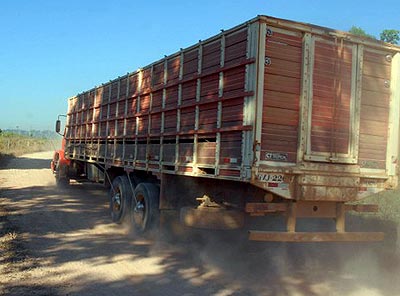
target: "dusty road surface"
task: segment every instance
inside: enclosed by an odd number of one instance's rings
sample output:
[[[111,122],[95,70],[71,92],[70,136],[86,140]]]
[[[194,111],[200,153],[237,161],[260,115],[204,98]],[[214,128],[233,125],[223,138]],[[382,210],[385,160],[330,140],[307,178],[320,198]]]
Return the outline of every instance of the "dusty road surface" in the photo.
[[[201,232],[193,233],[193,241],[165,242],[160,239],[150,240],[138,239],[128,235],[123,227],[111,223],[108,212],[106,191],[99,185],[73,183],[68,190],[56,189],[54,180],[48,167],[51,153],[36,153],[12,160],[5,168],[0,169],[0,295],[227,295],[400,295],[400,267],[398,235],[398,226],[377,221],[354,219],[354,227],[382,229],[388,233],[384,243],[356,244],[311,244],[247,243],[219,233],[208,236]]]

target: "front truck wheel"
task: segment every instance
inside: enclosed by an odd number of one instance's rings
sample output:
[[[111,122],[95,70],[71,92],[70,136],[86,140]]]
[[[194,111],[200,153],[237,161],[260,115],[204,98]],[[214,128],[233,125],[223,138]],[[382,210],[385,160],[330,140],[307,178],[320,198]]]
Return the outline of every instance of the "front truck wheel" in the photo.
[[[134,189],[134,199],[131,204],[131,222],[134,230],[140,233],[144,233],[154,229],[159,222],[159,188],[156,184],[150,183],[141,183]]]
[[[113,180],[112,185],[110,189],[109,195],[109,199],[110,203],[109,203],[112,221],[116,223],[120,223],[124,221],[130,209],[130,207],[132,192],[127,176],[118,176]]]
[[[64,165],[61,165],[59,161],[57,161],[55,168],[55,175],[56,183],[57,187],[63,188],[68,186],[70,183],[70,179],[68,176],[68,167]]]

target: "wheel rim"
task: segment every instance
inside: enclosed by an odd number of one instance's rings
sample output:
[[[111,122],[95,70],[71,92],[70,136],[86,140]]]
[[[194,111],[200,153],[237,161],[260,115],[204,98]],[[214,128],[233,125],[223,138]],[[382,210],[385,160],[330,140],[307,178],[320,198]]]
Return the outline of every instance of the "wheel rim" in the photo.
[[[112,199],[112,208],[114,213],[117,213],[121,211],[121,194],[119,190],[117,190],[113,196]]]
[[[134,208],[133,209],[132,214],[134,225],[142,229],[144,229],[146,208],[143,196],[138,196],[137,198],[137,202]]]

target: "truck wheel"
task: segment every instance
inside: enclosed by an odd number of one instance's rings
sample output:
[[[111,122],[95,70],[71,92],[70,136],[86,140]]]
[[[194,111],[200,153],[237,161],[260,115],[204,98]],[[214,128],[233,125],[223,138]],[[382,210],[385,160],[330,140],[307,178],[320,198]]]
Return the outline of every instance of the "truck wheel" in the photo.
[[[109,193],[110,205],[110,209],[112,221],[116,223],[122,223],[130,209],[130,203],[132,194],[129,182],[126,176],[118,176],[113,180],[111,188]]]
[[[56,186],[62,188],[68,187],[68,186],[70,183],[70,179],[66,177],[61,178],[58,176],[56,176]]]
[[[131,222],[134,229],[140,233],[148,232],[148,231],[153,229],[157,224],[159,220],[159,190],[158,186],[152,183],[140,183],[135,189],[134,194],[136,198],[132,201],[131,212]]]
[[[63,166],[61,166],[59,162],[57,162],[55,168],[55,172],[56,186],[60,188],[64,188],[68,186],[70,184],[70,180],[68,176],[66,171],[67,169]]]

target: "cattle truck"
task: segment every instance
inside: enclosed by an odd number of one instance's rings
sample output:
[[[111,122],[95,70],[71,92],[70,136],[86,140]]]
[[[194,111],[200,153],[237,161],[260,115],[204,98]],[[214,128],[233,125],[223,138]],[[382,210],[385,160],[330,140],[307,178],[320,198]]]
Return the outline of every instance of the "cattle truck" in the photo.
[[[176,215],[185,227],[220,229],[246,229],[249,240],[294,242],[339,241],[380,241],[385,233],[372,231],[352,232],[345,227],[346,211],[377,212],[377,205],[356,203],[361,199],[379,192],[397,188],[398,179],[400,75],[400,47],[365,37],[318,26],[265,16],[259,16],[245,23],[165,57],[147,66],[79,94],[69,99],[61,150],[55,152],[52,167],[58,185],[68,185],[71,179],[101,182],[109,187],[109,201],[112,220],[118,223],[126,220],[140,233],[155,227],[169,215]],[[298,231],[299,220],[304,218],[324,219],[330,225],[322,231]],[[252,219],[265,219],[273,213],[282,224],[278,231],[266,226],[254,229],[244,227]],[[59,119],[55,128],[60,131]]]

